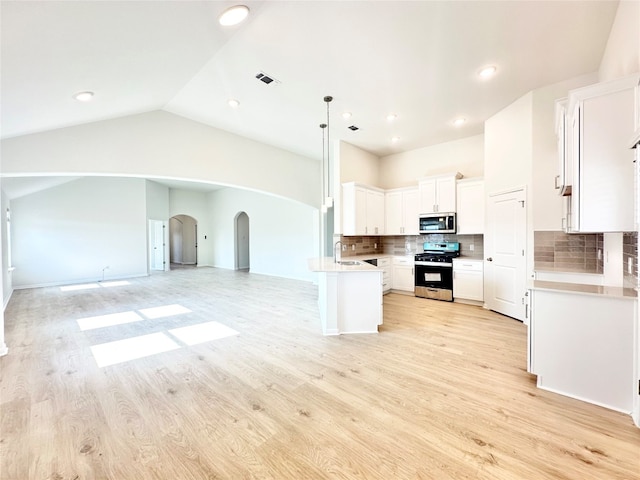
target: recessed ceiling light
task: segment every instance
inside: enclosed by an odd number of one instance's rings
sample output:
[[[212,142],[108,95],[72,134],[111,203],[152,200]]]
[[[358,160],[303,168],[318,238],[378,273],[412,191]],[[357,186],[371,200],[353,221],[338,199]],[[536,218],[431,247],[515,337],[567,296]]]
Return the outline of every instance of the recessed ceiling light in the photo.
[[[497,71],[497,67],[492,65],[491,66],[487,66],[482,68],[478,73],[478,76],[483,79],[487,79],[493,76]]]
[[[393,120],[397,119],[397,114],[390,114],[386,116],[387,121],[395,121]]]
[[[348,119],[351,118],[352,114],[351,112],[344,112],[342,115],[342,116],[344,119]]]
[[[240,23],[248,16],[249,10],[248,6],[242,5],[237,5],[229,8],[224,11],[219,17],[219,23],[224,26],[231,26],[236,25]]]
[[[82,102],[86,102],[91,101],[94,95],[94,92],[89,91],[85,91],[83,92],[79,92],[73,95],[74,99]]]
[[[240,104],[241,103],[237,100],[235,99],[231,99],[229,100],[228,101],[228,105],[233,108],[238,108]]]
[[[395,136],[391,138],[391,141],[394,143],[396,143],[400,141],[400,137],[399,136]]]
[[[459,127],[466,123],[466,118],[462,117],[458,117],[460,118],[457,118],[452,122],[454,126]]]

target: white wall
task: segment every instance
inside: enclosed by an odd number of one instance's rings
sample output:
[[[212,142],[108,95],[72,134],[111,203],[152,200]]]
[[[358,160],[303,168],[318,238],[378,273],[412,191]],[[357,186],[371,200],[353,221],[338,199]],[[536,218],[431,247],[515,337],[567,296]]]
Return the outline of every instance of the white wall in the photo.
[[[478,135],[418,149],[407,152],[390,155],[380,159],[380,187],[385,189],[417,185],[419,179],[426,176],[446,173],[459,172],[465,177],[482,177],[484,173],[484,135]]]
[[[379,186],[380,179],[379,172],[379,158],[375,155],[343,141],[339,142],[338,170],[340,174],[340,182],[344,183],[353,181],[373,186]]]
[[[321,169],[320,162],[195,122],[163,110],[1,140],[2,173],[15,175],[36,174],[71,175],[75,174],[114,175],[173,178],[212,182],[230,186],[240,186],[271,193],[319,207],[321,190]]]
[[[214,266],[233,270],[235,265],[234,234],[234,219],[238,213],[243,211],[249,216],[250,242],[250,271],[254,273],[312,281],[314,277],[308,268],[308,259],[317,256],[319,235],[318,228],[318,210],[300,203],[268,195],[234,189],[222,189],[209,194],[209,207],[211,222],[211,237],[214,244]]]
[[[119,278],[147,274],[147,226],[145,206],[145,184],[143,179],[84,178],[27,196],[14,199],[11,203],[14,271],[13,276],[14,288],[22,287],[101,280],[104,266],[110,266],[105,272],[105,278]]]
[[[529,185],[531,178],[532,144],[532,130],[533,94],[530,92],[502,110],[485,122],[485,163],[484,168],[485,190],[488,195],[517,186]]]
[[[146,203],[147,219],[152,220],[168,221],[169,217],[169,189],[167,186],[151,181],[145,181],[146,191]]]
[[[11,296],[13,289],[11,275],[8,271],[7,252],[7,240],[6,217],[5,213],[10,204],[9,200],[4,192],[0,192],[0,215],[2,215],[0,222],[2,226],[0,236],[0,246],[2,251],[0,257],[0,270],[2,270],[2,275],[0,275],[0,290],[3,294],[3,304],[0,310],[0,356],[6,355],[8,351],[5,341],[4,314],[4,310]]]
[[[197,238],[198,251],[197,266],[209,266],[213,265],[213,243],[211,231],[211,217],[208,203],[207,194],[202,192],[170,189],[169,194],[169,214],[171,218],[178,215],[186,215],[195,219],[198,226],[198,240]],[[182,261],[188,261],[183,258]]]
[[[615,19],[599,69],[599,81],[607,81],[626,76],[633,73],[640,72],[640,0],[623,0],[619,2]]]
[[[0,210],[0,238],[2,249],[0,263],[0,268],[2,271],[1,279],[2,283],[3,306],[6,307],[13,291],[12,280],[12,273],[8,271],[10,266],[8,256],[8,233],[6,217],[7,209],[11,208],[10,201],[4,191],[1,191]]]

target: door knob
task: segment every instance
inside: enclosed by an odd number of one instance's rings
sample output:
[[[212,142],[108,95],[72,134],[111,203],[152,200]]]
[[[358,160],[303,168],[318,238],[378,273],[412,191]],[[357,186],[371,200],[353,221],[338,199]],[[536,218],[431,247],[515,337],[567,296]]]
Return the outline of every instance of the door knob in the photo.
[[[492,262],[493,261],[492,257],[488,257],[487,260],[487,261]]]

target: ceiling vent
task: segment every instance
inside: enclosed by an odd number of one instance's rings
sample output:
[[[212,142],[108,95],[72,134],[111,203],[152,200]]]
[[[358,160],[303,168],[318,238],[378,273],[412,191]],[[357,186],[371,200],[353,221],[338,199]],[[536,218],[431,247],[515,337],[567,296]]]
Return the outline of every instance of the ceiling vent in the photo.
[[[350,130],[355,131],[359,130],[359,127],[355,126],[356,125],[352,125],[348,127]]]
[[[256,78],[262,82],[268,85],[274,82],[276,83],[274,84],[279,84],[280,82],[276,79],[271,76],[270,76],[263,72],[258,72],[260,73],[256,74]]]

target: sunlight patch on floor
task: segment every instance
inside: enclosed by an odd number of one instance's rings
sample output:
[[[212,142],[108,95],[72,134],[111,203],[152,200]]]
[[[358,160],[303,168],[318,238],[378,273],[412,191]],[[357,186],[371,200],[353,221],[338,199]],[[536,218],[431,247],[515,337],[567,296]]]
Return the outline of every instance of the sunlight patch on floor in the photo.
[[[114,281],[102,282],[99,284],[103,287],[108,288],[112,287],[130,285],[130,282],[125,280],[120,280],[122,281]]]
[[[135,322],[144,320],[145,319],[133,311],[128,311],[119,313],[83,318],[76,320],[81,331],[89,330],[111,326]]]
[[[187,345],[194,345],[231,336],[238,335],[239,332],[227,326],[217,322],[213,321],[185,327],[183,327],[168,330],[169,333]]]
[[[83,284],[73,285],[61,286],[60,289],[62,291],[72,291],[83,290],[100,288],[98,284],[94,283],[90,283],[92,284]]]
[[[178,344],[166,335],[162,333],[150,334],[107,343],[96,345],[90,347],[97,364],[101,368],[107,366],[116,364],[181,348]]]
[[[149,319],[155,319],[192,312],[187,308],[177,304],[172,304],[174,305],[169,305],[158,307],[144,309],[140,309],[139,312]]]

